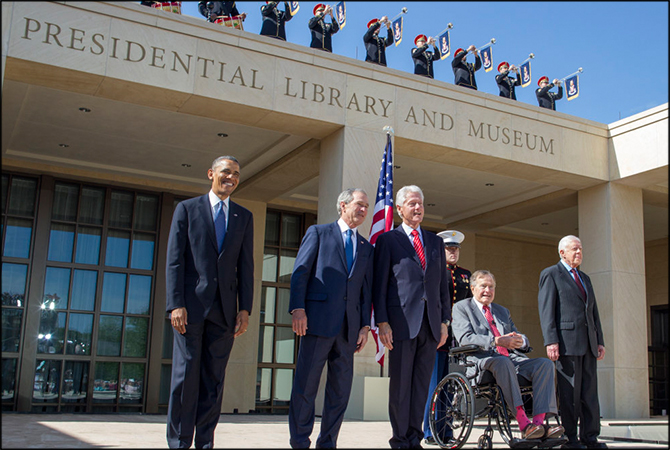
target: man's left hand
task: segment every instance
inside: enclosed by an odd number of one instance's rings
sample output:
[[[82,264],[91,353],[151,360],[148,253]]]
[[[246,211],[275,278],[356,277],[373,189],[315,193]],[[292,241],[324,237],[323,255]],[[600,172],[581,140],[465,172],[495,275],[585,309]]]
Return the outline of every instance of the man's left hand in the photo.
[[[366,344],[368,340],[368,333],[370,329],[369,327],[365,326],[364,325],[359,332],[357,340],[357,344],[356,348],[355,353],[359,353],[362,351]]]
[[[437,347],[441,347],[446,343],[449,334],[448,327],[445,323],[441,323],[441,335],[440,340]]]
[[[597,360],[601,360],[604,358],[605,354],[605,347],[602,345],[598,345],[598,353]]]
[[[235,338],[241,335],[247,331],[249,320],[249,313],[245,310],[241,310],[237,315],[236,320],[235,331],[234,336]]]

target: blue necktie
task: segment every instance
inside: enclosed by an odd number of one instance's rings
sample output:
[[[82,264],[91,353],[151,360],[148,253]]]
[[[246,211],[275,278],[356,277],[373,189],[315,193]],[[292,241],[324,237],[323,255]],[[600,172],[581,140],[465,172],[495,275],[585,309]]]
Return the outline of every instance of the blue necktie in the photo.
[[[216,236],[217,237],[218,251],[221,252],[223,242],[225,237],[226,231],[226,221],[225,214],[223,210],[223,201],[218,202],[218,213],[216,216],[214,221]]]
[[[346,230],[345,248],[345,252],[348,272],[350,272],[354,261],[353,248],[353,244],[352,235],[353,233],[351,229]]]

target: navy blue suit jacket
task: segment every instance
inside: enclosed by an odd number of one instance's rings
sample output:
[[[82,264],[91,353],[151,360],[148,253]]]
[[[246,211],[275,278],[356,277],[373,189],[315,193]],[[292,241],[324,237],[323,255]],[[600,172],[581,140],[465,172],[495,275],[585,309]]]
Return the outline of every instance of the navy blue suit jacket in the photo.
[[[174,213],[168,243],[166,267],[166,308],[168,312],[180,307],[186,307],[188,315],[187,319],[189,323],[203,322],[215,300],[221,302],[226,322],[233,329],[238,311],[245,310],[251,313],[253,297],[253,217],[251,212],[230,200],[227,230],[221,253],[219,253],[208,194],[179,202]],[[217,286],[221,297],[216,298]]]
[[[426,307],[432,333],[437,342],[441,340],[441,323],[451,319],[451,303],[448,284],[452,281],[447,270],[443,240],[435,234],[422,229],[426,262],[426,271],[422,269],[418,255],[403,229],[400,227],[380,235],[375,244],[374,262],[373,303],[376,323],[389,322],[393,333],[394,340],[414,339],[419,332]]]
[[[361,327],[370,325],[371,315],[371,293],[373,254],[373,246],[356,232],[355,238],[357,242],[355,260],[350,275],[347,270],[343,240],[338,223],[334,223],[310,226],[301,243],[295,263],[291,281],[289,312],[297,308],[305,309],[307,317],[307,334],[325,337],[337,336],[343,325],[346,311],[349,342],[355,341]]]

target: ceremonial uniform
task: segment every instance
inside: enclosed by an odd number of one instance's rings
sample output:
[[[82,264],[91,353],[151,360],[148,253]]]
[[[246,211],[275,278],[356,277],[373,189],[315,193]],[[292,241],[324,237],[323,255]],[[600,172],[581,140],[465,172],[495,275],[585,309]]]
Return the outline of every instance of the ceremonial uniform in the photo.
[[[218,1],[214,2],[202,1],[198,1],[198,7],[199,11],[209,22],[214,22],[217,17],[222,16],[237,16],[240,14],[237,9],[234,1]],[[213,8],[209,9],[207,6],[208,2],[212,4]]]
[[[337,20],[331,20],[331,23],[325,23],[325,14],[321,13],[316,15],[310,19],[308,26],[311,31],[311,38],[310,47],[324,50],[332,53],[332,35],[339,31],[339,25]]]
[[[393,44],[394,41],[393,34],[390,28],[387,28],[387,38],[381,38],[373,33],[383,24],[377,21],[370,26],[364,35],[363,39],[366,47],[366,56],[365,61],[373,62],[385,66],[387,66],[385,52],[385,48]]]
[[[434,78],[433,61],[436,61],[440,59],[439,50],[433,45],[434,51],[431,51],[426,50],[429,48],[428,44],[424,44],[423,46],[411,49],[411,52],[414,64],[414,74],[426,76],[430,78]]]
[[[515,90],[515,86],[520,86],[521,82],[520,77],[515,78],[509,77],[510,71],[506,71],[508,72],[498,74],[495,79],[500,91],[499,95],[503,97],[516,100]]]
[[[260,34],[266,36],[272,37],[277,39],[286,40],[285,25],[292,17],[288,2],[284,2],[285,6],[284,11],[280,11],[277,7],[278,2],[267,2],[266,5],[261,6],[261,12],[263,17],[262,28]]]
[[[455,79],[454,83],[457,85],[472,89],[477,90],[477,86],[475,78],[475,72],[481,68],[482,64],[479,55],[476,55],[474,64],[465,62],[465,59],[467,55],[466,51],[457,51],[452,62],[452,68],[454,73]]]
[[[563,89],[562,85],[558,85],[558,93],[555,93],[548,91],[555,86],[552,82],[543,87],[539,88],[535,91],[539,106],[548,109],[555,110],[555,101],[561,99],[563,96]]]

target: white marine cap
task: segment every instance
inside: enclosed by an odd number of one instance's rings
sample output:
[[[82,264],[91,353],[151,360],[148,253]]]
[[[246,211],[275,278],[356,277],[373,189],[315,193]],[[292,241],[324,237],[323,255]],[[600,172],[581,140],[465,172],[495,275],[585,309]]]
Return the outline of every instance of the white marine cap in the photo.
[[[464,234],[458,231],[454,230],[447,230],[437,233],[443,240],[445,247],[456,247],[460,248],[460,244],[462,243],[465,238]]]

